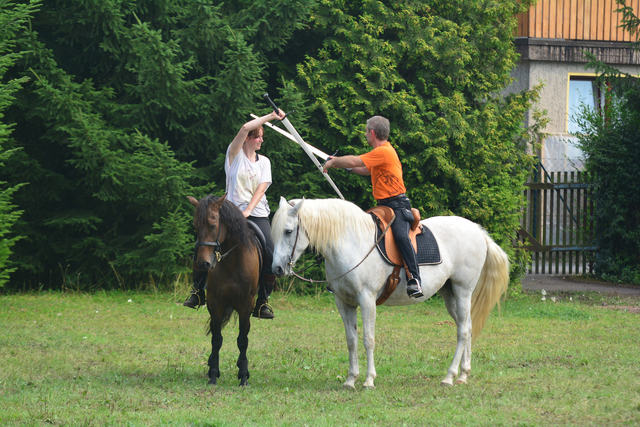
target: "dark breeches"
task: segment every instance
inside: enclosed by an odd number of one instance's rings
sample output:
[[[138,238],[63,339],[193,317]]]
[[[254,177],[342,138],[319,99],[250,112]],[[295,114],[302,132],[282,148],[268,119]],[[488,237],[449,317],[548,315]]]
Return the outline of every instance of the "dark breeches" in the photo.
[[[250,216],[247,218],[258,226],[264,235],[266,246],[263,256],[263,264],[261,273],[260,284],[258,291],[258,301],[266,301],[274,289],[275,277],[271,271],[272,265],[274,247],[271,235],[271,231],[269,219],[266,217],[258,217]]]
[[[409,271],[413,277],[420,278],[420,275],[416,255],[408,235],[413,219],[413,215],[411,211],[411,204],[409,198],[404,195],[400,195],[389,199],[378,200],[378,204],[390,207],[394,210],[395,215],[395,219],[391,226],[391,228],[394,238]]]

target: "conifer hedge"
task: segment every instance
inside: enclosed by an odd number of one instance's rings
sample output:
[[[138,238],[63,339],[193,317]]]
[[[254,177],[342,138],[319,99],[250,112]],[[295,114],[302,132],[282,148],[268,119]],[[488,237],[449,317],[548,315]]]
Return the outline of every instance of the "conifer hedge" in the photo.
[[[525,148],[532,138],[521,122],[536,93],[501,96],[517,57],[512,43],[516,12],[529,6],[527,2],[466,0],[448,1],[354,1],[303,0],[214,2],[202,0],[36,0],[4,3],[0,13],[5,18],[18,4],[31,7],[29,23],[13,36],[12,52],[26,52],[8,67],[3,81],[23,81],[2,122],[16,124],[4,150],[15,150],[0,173],[8,188],[29,183],[12,194],[15,205],[25,212],[12,228],[12,235],[26,237],[14,244],[12,258],[18,268],[9,285],[18,288],[71,286],[84,289],[115,286],[139,287],[141,283],[167,283],[189,269],[192,242],[191,209],[184,196],[224,192],[223,160],[226,146],[250,113],[263,114],[269,111],[260,96],[268,90],[308,141],[329,153],[358,154],[367,149],[363,131],[366,118],[377,113],[389,117],[392,127],[391,140],[401,156],[410,197],[424,215],[456,213],[481,223],[516,260],[512,243],[519,225],[523,184],[532,164]],[[275,209],[279,196],[317,198],[334,196],[322,177],[296,146],[267,129],[263,151],[272,159],[274,182],[267,195]],[[373,204],[368,180],[336,171],[333,176],[346,198],[366,208]]]
[[[19,147],[9,148],[8,143],[14,124],[6,120],[5,111],[15,100],[15,94],[26,80],[24,77],[11,79],[5,77],[8,68],[11,68],[22,53],[16,49],[14,41],[16,34],[24,30],[33,7],[29,5],[21,5],[9,4],[4,6],[0,15],[0,169],[4,169]],[[25,184],[18,182],[10,183],[0,177],[0,289],[9,280],[10,274],[16,270],[12,257],[12,249],[16,242],[23,237],[12,229],[22,212],[13,202],[14,194]]]

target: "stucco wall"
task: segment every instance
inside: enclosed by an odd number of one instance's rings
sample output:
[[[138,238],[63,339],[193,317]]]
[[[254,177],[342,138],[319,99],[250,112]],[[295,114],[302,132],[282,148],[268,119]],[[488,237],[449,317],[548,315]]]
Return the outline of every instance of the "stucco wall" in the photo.
[[[556,40],[517,40],[516,44],[522,58],[511,74],[514,81],[503,93],[510,93],[530,89],[541,83],[540,99],[534,108],[545,111],[548,122],[544,130],[549,136],[543,143],[541,157],[544,166],[553,171],[580,169],[582,165],[580,151],[573,144],[576,139],[567,133],[568,111],[569,83],[570,76],[595,76],[595,72],[586,66],[586,58],[583,54],[584,46],[580,46],[575,42],[567,42]],[[625,45],[624,50],[620,44],[591,43],[590,49],[599,59],[604,60],[623,72],[640,76],[640,56]],[[533,110],[530,110],[525,121],[526,126],[533,124]]]

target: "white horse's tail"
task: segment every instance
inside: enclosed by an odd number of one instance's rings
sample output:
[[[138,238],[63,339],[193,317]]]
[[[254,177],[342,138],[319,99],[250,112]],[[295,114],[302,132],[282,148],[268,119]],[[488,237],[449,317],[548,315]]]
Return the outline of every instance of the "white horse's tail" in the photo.
[[[505,251],[493,241],[489,235],[485,232],[485,237],[487,244],[487,256],[479,279],[472,296],[471,307],[472,329],[472,338],[474,341],[478,337],[484,326],[485,322],[494,306],[498,304],[503,294],[506,292],[509,280],[509,261]]]

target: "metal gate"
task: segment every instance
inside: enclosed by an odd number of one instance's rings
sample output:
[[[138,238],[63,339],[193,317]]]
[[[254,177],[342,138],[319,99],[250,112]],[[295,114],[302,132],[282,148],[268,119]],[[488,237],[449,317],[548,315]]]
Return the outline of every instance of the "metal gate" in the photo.
[[[531,263],[528,274],[571,275],[592,273],[592,262],[596,249],[593,243],[593,225],[590,213],[593,207],[590,198],[590,185],[586,182],[584,172],[579,171],[563,172],[547,172],[540,163],[526,186],[525,193],[527,206],[521,221],[520,237],[526,249],[531,251]]]

